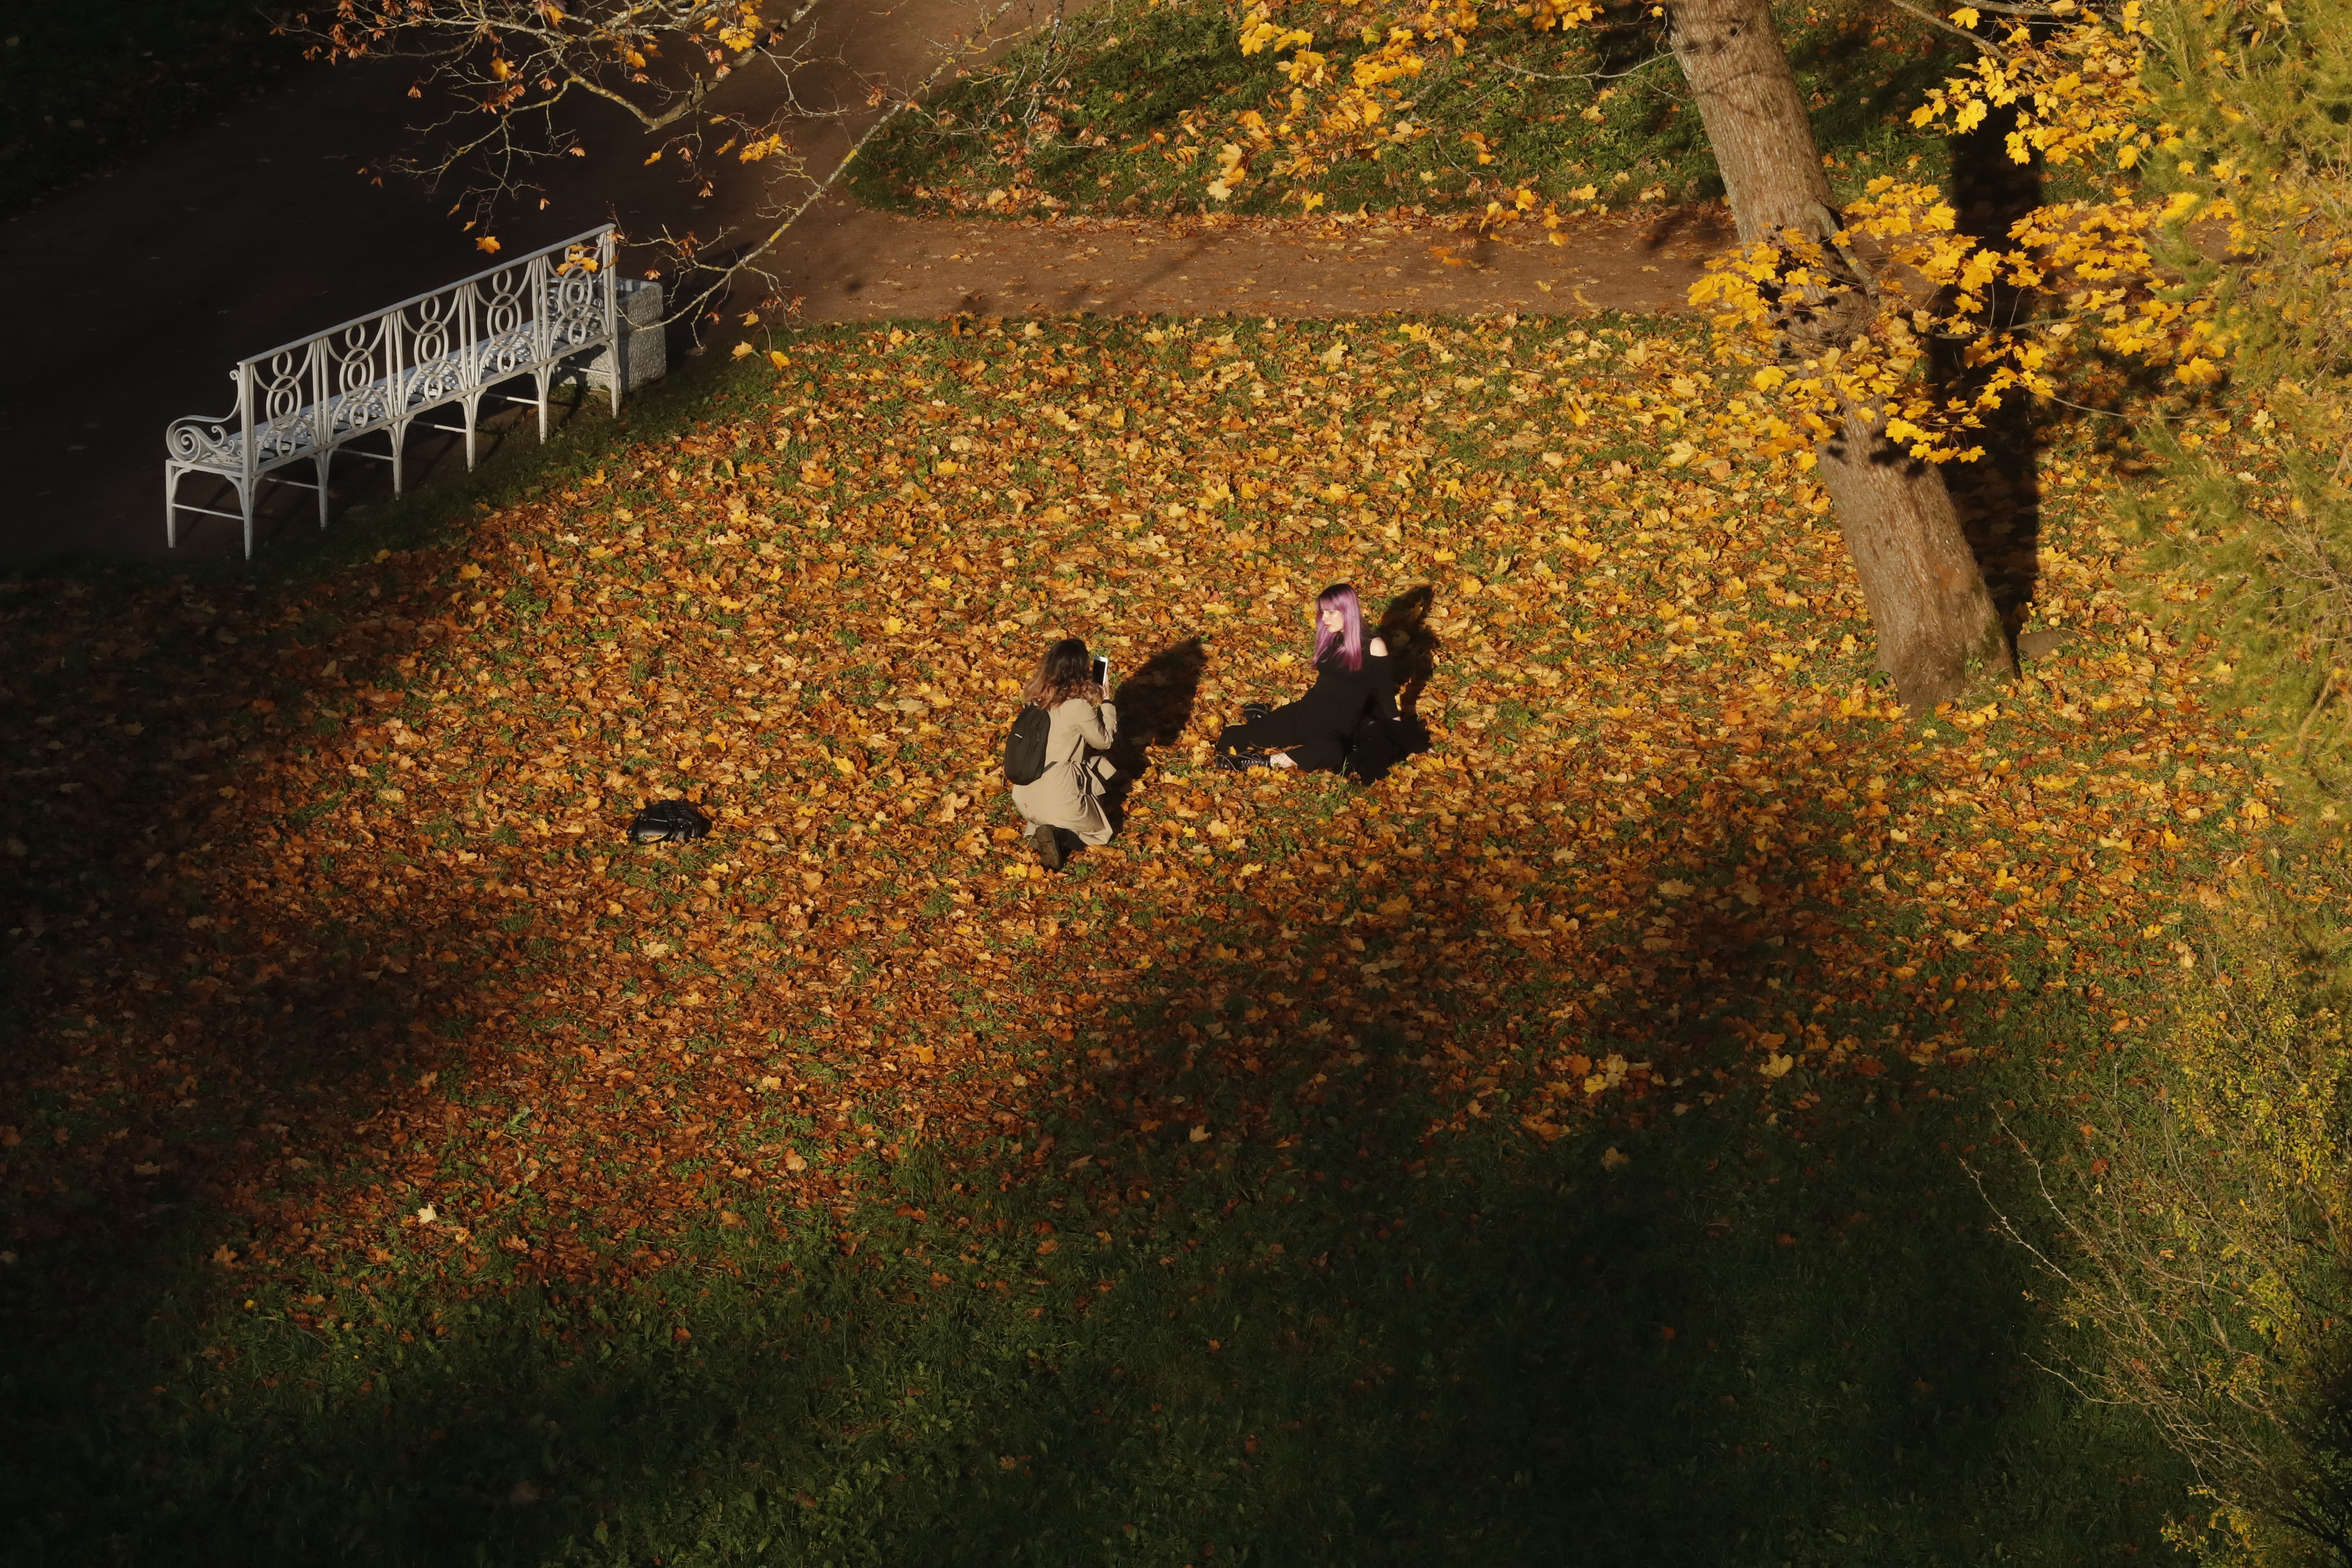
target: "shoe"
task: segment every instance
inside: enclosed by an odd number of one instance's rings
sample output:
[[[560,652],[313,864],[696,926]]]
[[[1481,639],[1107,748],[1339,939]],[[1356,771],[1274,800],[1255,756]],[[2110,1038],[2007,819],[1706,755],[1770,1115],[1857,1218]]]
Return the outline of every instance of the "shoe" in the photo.
[[[1213,760],[1213,768],[1223,771],[1241,771],[1269,768],[1271,764],[1269,754],[1260,751],[1234,751],[1218,752]]]
[[[1255,721],[1270,717],[1274,710],[1271,704],[1261,701],[1251,701],[1244,704],[1241,710],[1245,722]]]
[[[1045,870],[1057,871],[1064,866],[1065,855],[1056,831],[1049,826],[1040,826],[1032,830],[1030,837],[1040,864]]]

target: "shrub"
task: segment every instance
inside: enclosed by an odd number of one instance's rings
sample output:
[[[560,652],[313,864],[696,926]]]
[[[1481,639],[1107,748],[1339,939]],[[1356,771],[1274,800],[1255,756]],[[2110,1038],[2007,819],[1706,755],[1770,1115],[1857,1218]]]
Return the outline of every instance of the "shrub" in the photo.
[[[2059,1287],[2058,1314],[2076,1331],[2055,1369],[2090,1399],[2141,1410],[2196,1468],[2211,1511],[2202,1522],[2176,1527],[2176,1538],[2218,1565],[2311,1560],[2352,1564],[2352,1174],[2344,1159],[2352,1067],[2326,963],[2308,946],[2294,961],[2281,956],[2305,934],[2275,917],[2257,914],[2235,935],[2215,930],[2201,978],[2186,992],[2173,1032],[2141,1073],[2112,1068],[2101,1127],[2089,1121],[2059,1135],[2075,1148],[2030,1151],[2059,1239],[2046,1247],[2011,1227]]]

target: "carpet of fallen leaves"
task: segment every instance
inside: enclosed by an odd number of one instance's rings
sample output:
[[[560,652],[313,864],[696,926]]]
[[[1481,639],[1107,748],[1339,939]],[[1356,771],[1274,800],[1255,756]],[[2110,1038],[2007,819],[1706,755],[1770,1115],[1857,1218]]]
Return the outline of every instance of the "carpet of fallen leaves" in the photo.
[[[26,579],[0,597],[14,662],[0,721],[19,810],[5,843],[16,1033],[0,1102],[0,1172],[13,1245],[200,1199],[230,1216],[213,1259],[239,1277],[299,1266],[587,1279],[656,1268],[702,1233],[872,1194],[919,1145],[975,1170],[1116,1173],[1139,1144],[1192,1165],[1245,1141],[1282,1145],[1336,1093],[1415,1106],[1423,1140],[1592,1138],[1703,1110],[1805,1134],[1825,1095],[1868,1096],[1890,1070],[1961,1092],[1970,1067],[1958,1020],[2002,1016],[2055,975],[2096,1001],[2100,963],[2184,967],[2179,889],[2208,885],[2277,823],[2255,747],[2201,695],[2211,674],[2140,616],[2090,458],[2052,457],[2044,480],[2034,624],[2076,634],[2019,684],[1914,723],[1872,679],[1860,597],[1820,491],[1782,458],[1732,447],[1729,383],[1694,329],[1501,321],[1465,323],[972,323],[814,332],[729,372],[698,422],[476,517],[462,539],[270,586]],[[1209,770],[1209,741],[1244,701],[1302,686],[1309,596],[1336,578],[1410,610],[1432,749],[1378,786]],[[1047,638],[1070,632],[1109,653],[1128,718],[1126,830],[1049,878],[1014,840],[995,765],[1016,682]],[[678,793],[708,803],[718,828],[698,846],[631,848],[623,829],[640,804]]]

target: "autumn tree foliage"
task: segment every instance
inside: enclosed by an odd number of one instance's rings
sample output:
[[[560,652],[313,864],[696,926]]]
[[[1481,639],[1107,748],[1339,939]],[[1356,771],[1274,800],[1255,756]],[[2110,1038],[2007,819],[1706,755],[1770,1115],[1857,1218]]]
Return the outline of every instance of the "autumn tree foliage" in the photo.
[[[2023,132],[2058,139],[2098,134],[2145,168],[2143,185],[2031,237],[2056,254],[2113,268],[2044,334],[2164,364],[2177,394],[2139,418],[2164,463],[2148,509],[2178,614],[2216,636],[2242,713],[2269,712],[2275,760],[2302,781],[2319,823],[2337,817],[2351,720],[2352,408],[2342,375],[2352,338],[2352,16],[2342,3],[2297,4],[2167,5],[2135,16],[2129,57],[2080,34],[2076,58],[2133,116],[2064,115],[2063,76],[2041,83]],[[2340,930],[2277,898],[2249,895],[2250,907],[2214,920],[2219,962],[2185,997],[2163,1098],[2135,1110],[2117,1096],[2090,1158],[2052,1185],[2071,1247],[2049,1258],[2069,1317],[2095,1332],[2074,1373],[2098,1396],[2144,1410],[2201,1469],[2212,1509],[2189,1539],[2208,1563],[2352,1562],[2352,1253],[2342,1147],[2346,1089]],[[2030,340],[1988,342],[2020,378],[2050,372],[2025,360]]]
[[[1685,0],[1649,8],[1662,44],[1680,68],[1702,117],[1741,239],[1799,265],[1767,264],[1751,294],[1774,361],[1835,364],[1882,307],[1875,276],[1847,245],[1801,96],[1767,0]],[[1958,695],[1975,673],[2011,665],[2006,634],[1932,456],[1908,451],[1896,428],[1897,392],[1883,374],[1815,382],[1827,395],[1805,426],[1804,466],[1819,468],[1863,582],[1880,641],[1880,660],[1909,706],[1923,708]],[[1582,0],[1492,9],[1465,1],[1360,30],[1364,50],[1340,73],[1302,28],[1280,28],[1262,4],[1240,40],[1243,49],[1288,49],[1289,110],[1274,124],[1243,122],[1244,135],[1270,151],[1268,176],[1306,180],[1335,158],[1360,154],[1413,128],[1393,110],[1432,50],[1461,49],[1471,32],[1524,26],[1529,34],[1593,22],[1600,8]],[[1501,226],[1534,215],[1535,197],[1523,186],[1514,200],[1491,205],[1487,222]],[[1249,148],[1239,141],[1225,146],[1227,187],[1247,169]]]
[[[2064,396],[2070,374],[2091,357],[2138,370],[2142,400],[2128,413],[2162,458],[2150,519],[2173,572],[2166,594],[2191,625],[2216,634],[2248,713],[2266,707],[2321,797],[2311,805],[2320,823],[2336,816],[2352,655],[2352,501],[2343,373],[2352,332],[2347,172],[2352,170],[2352,59],[2342,4],[2129,4],[2105,16],[2055,5],[2003,30],[1969,69],[1920,106],[1917,121],[1963,131],[2004,115],[2011,158],[2083,167],[2114,182],[2103,196],[2045,205],[1990,240],[1963,235],[1940,192],[1884,178],[1845,213],[1843,243],[1874,258],[1881,304],[1843,353],[1771,361],[1774,292],[1830,258],[1790,244],[1755,247],[1701,289],[1756,359],[1790,442],[1808,441],[1865,384],[1889,398],[1888,433],[1925,461],[1981,460],[1983,422],[2005,400]],[[2074,1370],[2080,1387],[2147,1414],[2202,1474],[2213,1511],[2189,1537],[2210,1562],[2352,1561],[2352,1353],[2341,1138],[2344,1086],[2338,938],[2266,900],[2245,914],[2256,940],[2220,941],[2221,962],[2186,998],[2168,1044],[2165,1093],[2125,1096],[2052,1199],[2067,1244],[2047,1257],[2070,1321],[2093,1331]],[[1969,396],[1937,396],[1916,369],[1925,343],[1957,344],[1973,373]]]
[[[2217,671],[2274,717],[2322,786],[2337,783],[2352,719],[2352,425],[2343,374],[2351,341],[2352,18],[2341,3],[1983,5],[1950,13],[1977,58],[1915,111],[1922,131],[1998,130],[2010,161],[2074,174],[2075,196],[2038,205],[1990,236],[1968,232],[1948,190],[1893,175],[1836,209],[1764,7],[1729,0],[1687,0],[1654,12],[1701,107],[1744,245],[1695,290],[1727,353],[1750,366],[1749,391],[1732,404],[1754,446],[1818,472],[1833,499],[1889,668],[1910,704],[1937,700],[2006,652],[1938,477],[1945,465],[1996,460],[1987,427],[2005,405],[2065,397],[2086,367],[2124,368],[2138,392],[2128,416],[2163,457],[2156,522],[2175,570],[2167,595],[2224,643]],[[2352,1560],[2352,1426],[2347,1376],[2339,1024],[2313,976],[2257,950],[2189,1003],[2171,1046],[2177,1070],[2168,1101],[2133,1106],[2052,1199],[2067,1243],[2047,1256],[2071,1320],[2093,1331],[2075,1374],[2095,1396],[2143,1410],[2205,1473],[2215,1511],[2199,1541],[2215,1561]],[[1424,37],[1400,24],[1381,44],[1376,68],[1339,77],[1297,37],[1291,114],[1267,126],[1265,177],[1311,179],[1317,156],[1351,153]],[[1439,40],[1482,19],[1459,7],[1424,16]],[[1488,26],[1572,24],[1578,14],[1540,12]],[[1533,211],[1524,195],[1489,210],[1497,224]],[[1249,166],[1237,142],[1225,180]]]
[[[1720,169],[1738,232],[1754,255],[1803,258],[1755,291],[1746,320],[1763,333],[1773,360],[1833,366],[1868,330],[1882,306],[1872,270],[1846,241],[1798,88],[1765,0],[1683,0],[1670,13],[1668,40],[1691,87]],[[2011,664],[2006,634],[1937,465],[1902,442],[1895,425],[1898,385],[1885,375],[1835,377],[1832,372],[1805,426],[1810,457],[1831,497],[1871,608],[1882,668],[1892,675],[1906,705],[1922,709],[1958,695],[1975,672]]]

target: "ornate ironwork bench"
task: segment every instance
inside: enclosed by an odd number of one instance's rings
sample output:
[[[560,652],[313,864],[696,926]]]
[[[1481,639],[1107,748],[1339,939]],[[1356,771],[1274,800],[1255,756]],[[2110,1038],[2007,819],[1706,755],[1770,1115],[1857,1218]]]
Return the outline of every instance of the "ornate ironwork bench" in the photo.
[[[244,360],[232,372],[237,405],[226,416],[176,419],[166,428],[166,543],[174,548],[181,511],[240,519],[246,556],[253,554],[255,497],[262,480],[317,489],[321,529],[327,525],[330,466],[338,452],[389,462],[398,495],[405,439],[414,425],[465,435],[468,469],[474,466],[478,407],[485,395],[524,377],[533,381],[535,396],[506,399],[537,405],[541,440],[548,437],[550,384],[566,374],[609,386],[615,414],[623,394],[664,371],[658,284],[617,279],[614,269],[616,234],[608,225],[335,328]],[[213,475],[236,488],[239,510],[234,512],[179,501],[180,482],[190,474]],[[279,470],[305,461],[315,466],[315,481],[280,477]],[[380,433],[389,437],[389,452],[355,448],[353,441]],[[427,415],[462,405],[463,425],[434,423]]]

